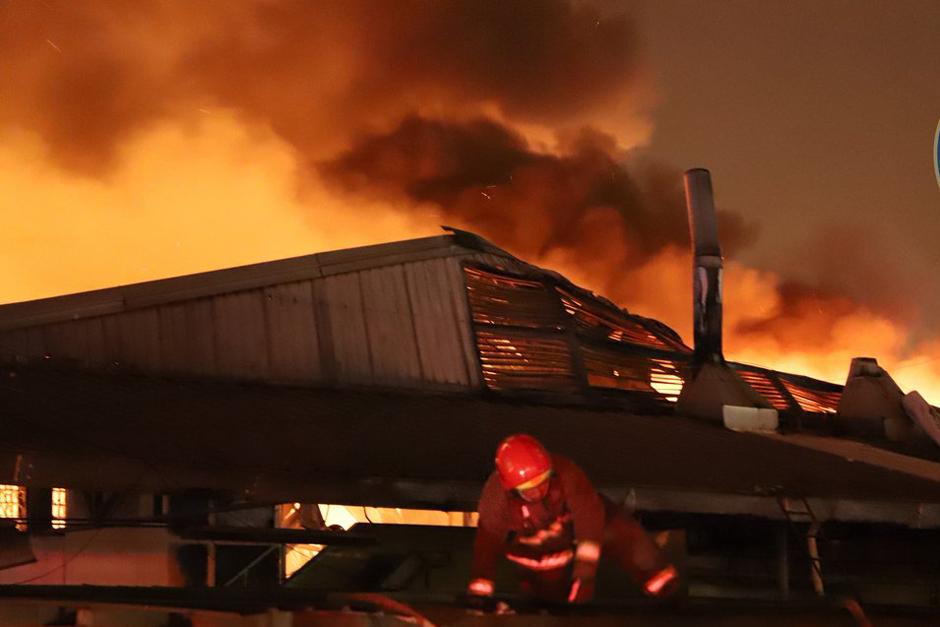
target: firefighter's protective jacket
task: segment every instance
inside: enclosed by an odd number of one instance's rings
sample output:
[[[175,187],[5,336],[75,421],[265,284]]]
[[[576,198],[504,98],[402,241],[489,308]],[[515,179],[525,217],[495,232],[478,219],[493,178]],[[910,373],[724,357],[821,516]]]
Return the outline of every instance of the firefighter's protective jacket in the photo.
[[[501,485],[498,474],[494,471],[484,486],[479,505],[479,518],[471,577],[475,580],[492,582],[498,560],[504,557],[531,571],[549,571],[566,567],[573,562],[572,577],[594,579],[605,527],[605,507],[600,497],[583,471],[568,458],[552,454],[553,473],[546,497],[541,502],[527,502],[513,491],[508,491]]]

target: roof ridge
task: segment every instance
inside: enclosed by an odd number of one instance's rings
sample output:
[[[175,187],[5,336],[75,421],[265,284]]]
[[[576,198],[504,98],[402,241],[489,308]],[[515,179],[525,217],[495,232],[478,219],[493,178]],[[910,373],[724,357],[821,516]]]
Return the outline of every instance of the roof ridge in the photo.
[[[513,256],[473,233],[455,230],[446,234],[313,253],[304,255],[84,291],[4,304],[0,305],[0,330],[9,330],[110,314],[136,309],[280,284],[313,279],[371,268],[481,251],[508,257]]]

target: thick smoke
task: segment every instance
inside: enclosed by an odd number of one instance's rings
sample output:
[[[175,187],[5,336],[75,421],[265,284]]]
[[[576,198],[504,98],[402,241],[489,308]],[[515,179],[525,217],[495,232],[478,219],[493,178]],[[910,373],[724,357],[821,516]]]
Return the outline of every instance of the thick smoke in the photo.
[[[51,0],[39,3],[0,3],[0,121],[38,132],[49,144],[52,156],[65,166],[100,173],[113,163],[116,148],[131,134],[157,119],[215,106],[235,109],[248,118],[263,121],[306,155],[321,156],[351,131],[392,122],[411,112],[475,112],[485,107],[529,123],[565,125],[620,102],[632,84],[636,64],[634,26],[624,14],[602,14],[589,4],[563,1],[485,0],[470,2],[419,0],[286,1],[194,2],[103,0],[76,2]]]
[[[401,198],[412,204],[432,203],[446,219],[483,233],[524,258],[541,259],[561,252],[568,260],[601,263],[612,280],[603,282],[606,289],[620,291],[616,279],[626,267],[642,264],[671,246],[688,249],[688,229],[680,172],[660,166],[644,165],[638,173],[628,171],[621,161],[614,138],[593,130],[583,130],[559,142],[560,150],[549,154],[532,150],[525,139],[500,123],[481,118],[463,122],[445,122],[410,116],[390,132],[363,137],[352,148],[319,165],[322,176],[345,192],[377,198]],[[754,231],[735,215],[721,213],[722,240],[731,251],[751,240]]]

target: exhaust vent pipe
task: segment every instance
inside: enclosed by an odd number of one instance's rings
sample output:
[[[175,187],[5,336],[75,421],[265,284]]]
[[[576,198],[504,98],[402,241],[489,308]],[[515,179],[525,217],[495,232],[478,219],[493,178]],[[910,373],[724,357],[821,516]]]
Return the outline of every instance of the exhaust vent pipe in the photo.
[[[778,415],[769,402],[740,377],[724,360],[722,345],[722,312],[721,279],[723,263],[720,249],[710,173],[705,169],[691,169],[686,172],[684,177],[693,260],[693,303],[694,349],[691,380],[684,385],[677,401],[676,410],[680,414],[712,420],[734,429],[775,429],[778,424]]]
[[[694,363],[698,366],[707,362],[724,363],[722,344],[722,289],[721,282],[723,263],[720,248],[710,172],[705,169],[697,168],[688,170],[684,177],[693,260],[693,303]]]

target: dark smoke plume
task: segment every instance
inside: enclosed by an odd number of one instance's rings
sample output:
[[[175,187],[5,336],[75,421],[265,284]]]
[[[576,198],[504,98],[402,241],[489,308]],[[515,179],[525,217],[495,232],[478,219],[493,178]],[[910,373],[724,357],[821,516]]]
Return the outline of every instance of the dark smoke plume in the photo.
[[[396,0],[189,2],[121,0],[49,0],[45,2],[1,2],[0,11],[0,124],[19,126],[40,133],[60,165],[97,174],[113,163],[114,151],[133,132],[158,119],[214,106],[233,109],[270,127],[306,155],[323,156],[323,150],[342,142],[350,131],[391,123],[414,111],[474,111],[489,105],[509,117],[530,122],[565,125],[598,108],[619,101],[633,82],[636,39],[631,21],[624,14],[602,14],[588,3],[559,0],[483,0],[468,2],[420,0]]]
[[[554,249],[563,249],[575,256],[596,257],[606,238],[628,245],[613,248],[614,257],[608,260],[610,269],[643,262],[668,246],[688,247],[685,206],[680,173],[660,166],[646,166],[638,179],[620,161],[614,138],[587,129],[564,141],[561,155],[534,151],[522,137],[500,123],[481,118],[465,122],[445,122],[410,116],[391,132],[366,136],[347,151],[319,165],[323,178],[347,192],[374,198],[399,198],[414,203],[430,203],[436,206],[447,220],[459,222],[499,241],[504,246],[524,257],[543,257]],[[731,250],[750,241],[754,231],[736,216],[722,214],[722,239]]]

